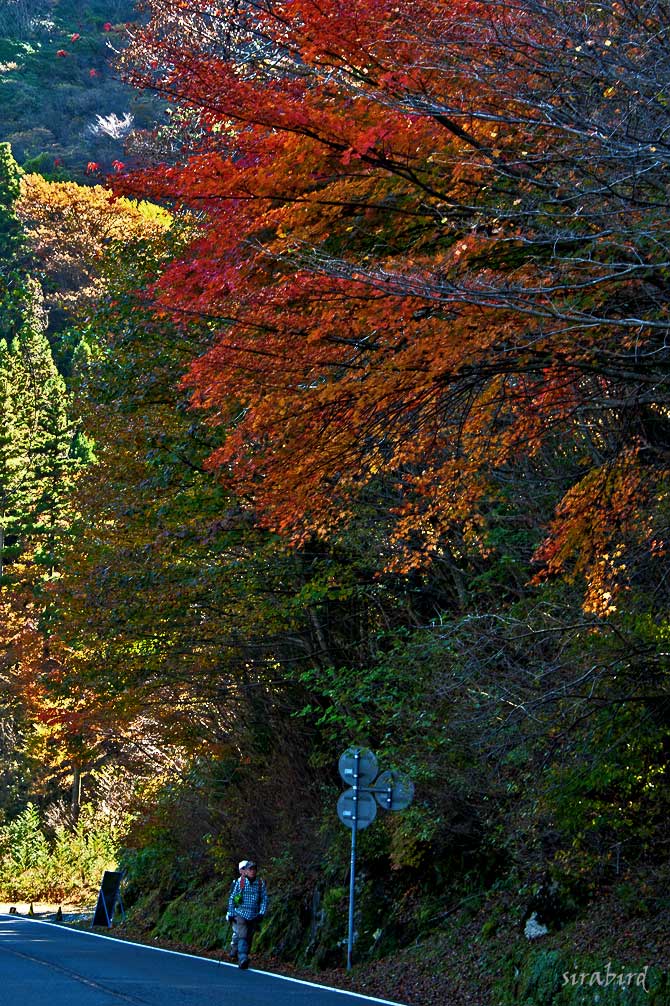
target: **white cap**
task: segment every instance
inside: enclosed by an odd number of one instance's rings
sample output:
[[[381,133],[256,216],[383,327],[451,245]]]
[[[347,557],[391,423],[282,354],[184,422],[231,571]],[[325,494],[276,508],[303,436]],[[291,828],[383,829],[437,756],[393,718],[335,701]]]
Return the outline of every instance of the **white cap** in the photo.
[[[242,860],[238,865],[238,870],[240,870],[245,869],[248,865],[249,860]]]

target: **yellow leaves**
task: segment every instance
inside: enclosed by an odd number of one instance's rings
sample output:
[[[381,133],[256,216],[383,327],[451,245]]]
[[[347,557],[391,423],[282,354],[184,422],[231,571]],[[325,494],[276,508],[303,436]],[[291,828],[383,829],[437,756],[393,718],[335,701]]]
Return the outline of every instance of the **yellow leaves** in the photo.
[[[21,181],[21,195],[16,210],[29,227],[38,228],[47,224],[61,228],[64,234],[73,234],[78,227],[83,231],[82,237],[94,244],[104,240],[130,240],[155,237],[169,229],[171,216],[165,209],[145,201],[137,202],[124,197],[115,197],[110,190],[100,185],[83,186],[73,182],[49,182],[39,175],[24,175]]]
[[[117,204],[138,213],[141,219],[146,222],[149,233],[145,234],[142,227],[142,236],[152,237],[156,231],[158,234],[166,232],[170,227],[172,223],[172,215],[162,206],[143,200],[138,203],[123,197],[117,200]]]
[[[21,178],[21,194],[16,209],[24,223],[28,239],[58,291],[53,297],[53,302],[69,309],[82,308],[96,300],[101,295],[100,262],[108,246],[116,241],[124,244],[141,239],[151,240],[158,238],[170,228],[171,215],[162,208],[146,201],[138,202],[125,198],[115,198],[111,191],[100,185],[83,186],[73,182],[49,182],[39,175],[31,174]]]

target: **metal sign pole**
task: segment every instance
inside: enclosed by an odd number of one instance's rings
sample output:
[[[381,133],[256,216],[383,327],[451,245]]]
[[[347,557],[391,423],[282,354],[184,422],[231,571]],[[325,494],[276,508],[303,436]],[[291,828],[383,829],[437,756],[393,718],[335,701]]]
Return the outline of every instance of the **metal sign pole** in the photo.
[[[351,847],[347,957],[347,971],[351,970],[354,935],[354,911],[357,832],[369,826],[375,819],[378,805],[390,811],[402,810],[411,803],[414,793],[414,785],[407,777],[393,770],[383,772],[377,778],[378,766],[376,755],[368,749],[349,748],[340,757],[338,766],[341,779],[350,787],[340,794],[337,804],[337,811],[340,821],[352,830]]]
[[[354,752],[353,789],[353,804],[350,871],[349,906],[347,957],[347,971],[351,971],[353,946],[354,926],[355,877],[356,855],[356,843],[358,827],[358,792],[360,752],[357,748]]]

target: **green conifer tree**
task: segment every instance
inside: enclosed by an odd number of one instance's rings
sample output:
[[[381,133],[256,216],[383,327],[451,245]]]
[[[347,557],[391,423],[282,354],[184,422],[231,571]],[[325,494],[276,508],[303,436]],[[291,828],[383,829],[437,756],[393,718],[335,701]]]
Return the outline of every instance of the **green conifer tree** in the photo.
[[[0,584],[4,578],[7,564],[16,556],[19,548],[21,526],[28,502],[27,496],[28,482],[27,438],[16,413],[14,391],[12,357],[4,340],[0,340]]]
[[[78,422],[71,420],[71,397],[53,359],[51,348],[45,333],[47,320],[43,305],[41,288],[34,279],[25,280],[26,293],[22,325],[12,343],[18,419],[26,433],[28,466],[31,491],[24,515],[24,530],[34,550],[33,559],[51,575],[55,574],[60,547],[69,535],[72,521],[71,504],[72,480],[75,470],[91,458],[90,444],[77,432]]]
[[[31,532],[35,542],[35,561],[44,567],[51,577],[56,571],[60,547],[70,534],[72,523],[72,476],[82,463],[74,450],[77,423],[69,418],[69,399],[63,378],[57,372],[45,383],[39,410],[38,423],[32,448],[32,458],[35,481],[35,494],[31,517]]]
[[[12,155],[10,144],[3,142],[0,146],[0,336],[9,342],[20,325],[25,304],[24,271],[26,252],[26,244],[22,224],[15,210],[16,202],[20,194],[20,184],[21,170]]]
[[[74,470],[90,459],[90,445],[77,432],[77,423],[70,419],[71,400],[64,381],[55,364],[46,332],[47,320],[40,284],[31,276],[24,276],[12,291],[13,329],[10,347],[4,342],[4,419],[2,447],[5,455],[5,493],[3,543],[4,565],[24,554],[32,564],[46,569],[48,576],[55,573],[60,547],[68,535],[71,524],[70,499]],[[17,469],[12,481],[9,473]]]
[[[0,260],[6,261],[16,254],[24,245],[23,231],[21,223],[15,211],[15,205],[20,194],[20,187],[21,169],[13,157],[10,144],[6,142],[0,142]]]
[[[27,429],[30,440],[29,452],[32,456],[39,424],[44,395],[50,380],[58,374],[46,332],[47,317],[43,305],[43,296],[39,282],[27,276],[24,280],[21,302],[21,314],[10,345],[14,361],[14,378],[16,385],[16,398],[22,421]]]

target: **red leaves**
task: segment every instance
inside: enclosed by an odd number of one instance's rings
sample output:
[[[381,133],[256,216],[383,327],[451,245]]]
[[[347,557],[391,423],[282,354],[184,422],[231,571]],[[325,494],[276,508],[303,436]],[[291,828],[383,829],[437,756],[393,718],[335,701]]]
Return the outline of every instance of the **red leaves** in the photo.
[[[384,141],[390,138],[391,132],[387,125],[375,125],[364,130],[355,136],[352,142],[352,146],[345,150],[342,156],[342,163],[348,165],[353,157],[357,158],[361,158],[373,151],[377,148],[378,154],[383,147]]]
[[[325,530],[341,521],[365,486],[382,484],[395,497],[393,546],[395,567],[422,562],[420,553],[436,554],[455,531],[473,547],[486,550],[481,501],[495,491],[496,472],[540,459],[554,436],[578,437],[578,420],[590,407],[592,380],[606,354],[620,352],[621,328],[609,312],[608,281],[620,299],[634,241],[589,236],[610,234],[621,205],[597,207],[586,223],[572,163],[597,149],[590,138],[586,155],[569,128],[545,120],[556,90],[534,76],[536,46],[567,60],[562,42],[523,14],[508,26],[488,4],[349,0],[299,1],[255,10],[252,29],[232,4],[222,6],[219,22],[205,3],[191,3],[188,20],[164,30],[162,4],[149,2],[153,18],[134,51],[142,65],[131,73],[163,92],[177,109],[169,135],[171,164],[144,174],[139,191],[198,214],[198,237],[182,262],[170,267],[162,281],[159,310],[209,317],[220,328],[210,352],[192,364],[187,380],[195,405],[212,411],[212,422],[227,422],[231,409],[237,417],[225,445],[210,458],[271,526],[299,534]],[[574,74],[556,63],[556,81],[572,88]],[[587,185],[583,197],[591,207],[596,197]],[[577,528],[576,509],[567,507],[568,520]],[[552,569],[550,553],[537,553]]]
[[[377,100],[377,90],[409,82],[397,69],[397,6],[330,3],[318,11],[311,4],[292,6],[291,31],[259,12],[254,31],[274,35],[318,70],[314,77],[254,67],[241,75],[231,63],[158,40],[146,53],[148,69],[167,63],[166,43],[173,66],[165,87],[177,87],[195,108],[207,109],[206,129],[212,129],[212,144],[179,167],[157,172],[148,180],[155,195],[172,197],[208,213],[203,236],[185,263],[172,269],[163,286],[162,305],[183,310],[235,318],[234,332],[224,331],[209,355],[194,363],[188,378],[196,403],[224,417],[228,398],[244,403],[244,419],[210,461],[213,466],[232,465],[238,489],[251,494],[267,521],[286,530],[314,522],[322,526],[343,512],[342,500],[333,492],[334,470],[344,493],[410,461],[409,442],[421,453],[424,440],[409,436],[418,408],[436,409],[440,393],[430,361],[441,348],[443,370],[448,368],[446,349],[434,326],[413,318],[424,307],[424,271],[431,265],[418,248],[414,260],[395,258],[390,248],[405,226],[405,217],[387,218],[388,209],[406,200],[410,221],[427,196],[404,182],[405,171],[420,170],[435,151],[448,149],[451,139],[432,119]],[[423,19],[435,14],[429,5],[417,7],[406,51],[424,51]],[[389,445],[370,460],[360,446],[366,441]],[[216,152],[217,134],[229,139],[234,158]],[[335,242],[341,257],[332,263],[324,249]],[[358,244],[380,250],[358,260]]]

